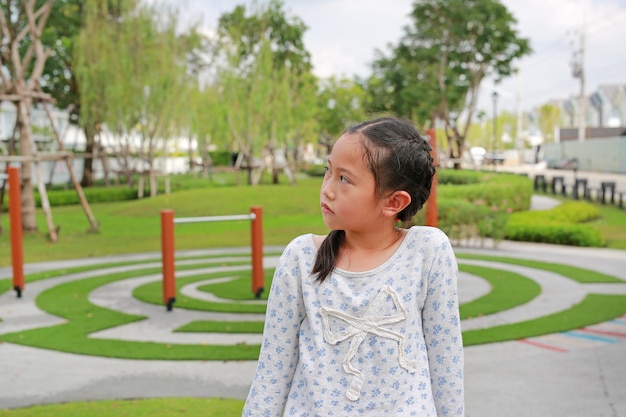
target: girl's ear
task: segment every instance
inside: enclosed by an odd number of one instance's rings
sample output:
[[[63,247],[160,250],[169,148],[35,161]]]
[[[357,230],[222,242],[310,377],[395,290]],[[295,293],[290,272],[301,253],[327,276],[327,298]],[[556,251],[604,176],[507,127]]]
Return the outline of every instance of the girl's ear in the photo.
[[[394,217],[411,203],[411,196],[405,191],[400,190],[393,192],[390,196],[386,198],[386,202],[383,208],[383,213],[385,216]]]

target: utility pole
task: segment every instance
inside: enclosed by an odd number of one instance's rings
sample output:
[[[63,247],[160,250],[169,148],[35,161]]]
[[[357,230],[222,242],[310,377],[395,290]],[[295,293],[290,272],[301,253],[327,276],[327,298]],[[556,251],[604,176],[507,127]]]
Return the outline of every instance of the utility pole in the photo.
[[[585,127],[586,118],[585,82],[585,69],[584,65],[585,47],[585,34],[584,30],[580,30],[580,44],[578,48],[574,50],[572,61],[572,74],[574,78],[580,79],[580,94],[578,98],[578,141],[585,141],[586,125]]]
[[[521,71],[518,67],[516,70],[517,81],[516,104],[517,117],[516,136],[516,147],[518,152],[518,156],[519,164],[522,165],[524,164],[524,144],[523,125],[522,116],[523,118],[522,109],[521,80]]]

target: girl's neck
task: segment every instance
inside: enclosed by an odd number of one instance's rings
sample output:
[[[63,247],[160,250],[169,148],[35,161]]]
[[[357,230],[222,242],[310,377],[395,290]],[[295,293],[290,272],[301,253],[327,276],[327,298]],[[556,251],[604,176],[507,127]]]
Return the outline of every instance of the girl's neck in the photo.
[[[382,264],[390,258],[401,244],[406,233],[406,230],[393,228],[374,233],[370,233],[366,235],[346,232],[346,238],[340,251],[336,266],[341,269],[353,272],[361,272],[371,270]]]

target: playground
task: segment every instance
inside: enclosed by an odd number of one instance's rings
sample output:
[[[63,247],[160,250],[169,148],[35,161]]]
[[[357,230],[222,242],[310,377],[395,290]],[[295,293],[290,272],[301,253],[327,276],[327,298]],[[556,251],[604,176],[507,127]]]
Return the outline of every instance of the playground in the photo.
[[[69,260],[24,263],[25,284],[19,298],[13,290],[13,268],[0,268],[0,284],[5,291],[0,295],[0,363],[4,371],[0,376],[0,416],[103,415],[116,415],[121,406],[133,415],[148,415],[153,408],[184,410],[186,416],[239,416],[256,364],[262,329],[267,291],[259,291],[260,286],[270,287],[273,268],[282,250],[271,230],[279,228],[274,214],[262,217],[272,228],[264,233],[267,241],[262,247],[262,277],[254,279],[252,220],[259,215],[241,207],[249,202],[243,197],[231,226],[223,213],[210,219],[189,208],[191,198],[181,198],[188,210],[174,204],[176,216],[164,222],[176,224],[178,238],[173,248],[175,281],[166,295],[163,235],[155,210],[152,233],[161,251],[79,257]],[[620,416],[626,412],[626,399],[620,394],[626,381],[626,364],[622,359],[626,350],[626,258],[624,250],[503,241],[497,245],[476,242],[455,246],[460,268],[459,287],[466,353],[466,399],[468,416],[501,416],[503,409],[516,410],[515,416],[564,415],[579,417],[594,415]],[[250,244],[217,248],[189,249],[189,245],[206,246],[195,238],[208,232],[196,222],[217,219],[221,222],[210,222],[210,230],[218,232],[234,227]],[[127,204],[123,212],[145,212],[146,203],[163,208],[168,195],[158,201]],[[547,209],[555,202],[546,196],[535,209]],[[254,197],[273,212],[271,202]],[[198,233],[186,238],[182,235],[191,228]],[[62,207],[56,217],[64,223]],[[146,230],[148,223],[137,222]]]

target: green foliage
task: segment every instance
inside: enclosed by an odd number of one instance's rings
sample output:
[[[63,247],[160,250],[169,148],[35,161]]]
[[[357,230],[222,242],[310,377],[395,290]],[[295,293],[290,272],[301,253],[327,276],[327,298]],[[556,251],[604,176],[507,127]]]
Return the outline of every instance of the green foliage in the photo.
[[[496,246],[506,236],[507,224],[510,213],[529,209],[532,192],[532,184],[528,178],[516,175],[489,173],[466,170],[441,170],[438,174],[439,181],[443,186],[438,188],[438,226],[446,232],[453,241],[469,240],[477,238],[483,241],[487,237],[491,238]]]
[[[548,243],[577,246],[594,247],[600,247],[604,246],[604,240],[600,232],[591,226],[581,225],[557,224],[543,224],[539,223],[533,224],[520,224],[511,222],[508,227],[506,235],[507,239],[529,242]]]
[[[213,86],[219,93],[231,140],[230,148],[240,154],[238,165],[246,167],[254,165],[256,160],[265,161],[265,153],[271,155],[277,149],[294,150],[308,142],[315,142],[318,134],[316,93],[317,89],[316,80],[311,72],[310,55],[304,46],[303,37],[307,28],[299,18],[287,14],[281,1],[272,0],[268,4],[246,10],[245,6],[236,6],[233,12],[223,14],[219,20],[216,45],[215,71],[217,76]],[[259,180],[248,170],[248,183],[256,185]],[[294,157],[301,154],[294,152]]]
[[[443,187],[438,192],[442,200],[449,199],[462,199],[480,205],[484,205],[494,210],[514,211],[514,212],[527,210],[530,206],[530,199],[533,193],[533,185],[529,178],[517,175],[470,171],[462,171],[459,175],[444,171],[446,176],[453,178],[456,183],[466,185]]]
[[[336,138],[348,127],[366,118],[366,112],[363,106],[365,102],[365,92],[362,86],[354,81],[346,78],[338,78],[332,77],[325,80],[319,80],[320,89],[318,95],[319,108],[318,121],[327,142]]]
[[[219,18],[218,29],[218,36],[224,39],[229,39],[236,48],[236,54],[242,62],[248,62],[255,57],[259,45],[266,40],[270,42],[273,52],[272,65],[275,70],[279,70],[287,66],[292,67],[298,75],[312,70],[310,54],[305,48],[303,40],[304,34],[308,27],[299,17],[289,16],[284,8],[284,3],[279,0],[271,0],[265,5],[256,8],[252,6],[247,11],[245,5],[237,5],[231,13],[225,13]]]
[[[90,203],[112,202],[116,202],[132,200],[137,198],[137,190],[129,187],[109,187],[107,188],[85,188],[84,191],[85,196]],[[80,204],[80,200],[76,191],[72,190],[61,190],[48,193],[48,199],[51,206],[63,206]],[[41,207],[41,195],[35,192],[35,198],[37,207]]]
[[[42,41],[54,51],[47,60],[42,78],[42,87],[43,91],[52,95],[56,101],[56,108],[69,109],[71,114],[79,114],[79,102],[78,87],[73,69],[73,50],[81,25],[84,0],[58,0],[53,2],[53,8],[48,22],[42,33]]]
[[[231,160],[232,154],[230,151],[213,151],[209,153],[214,166],[231,166],[232,162]]]
[[[482,181],[486,174],[478,171],[462,170],[441,169],[437,171],[438,184],[464,185],[471,184],[478,184]]]
[[[419,0],[414,2],[411,14],[412,22],[405,27],[403,36],[397,44],[392,46],[388,57],[379,52],[373,66],[373,74],[367,83],[372,99],[371,106],[373,111],[389,111],[409,117],[422,126],[429,125],[436,118],[444,123],[452,157],[461,157],[466,135],[472,120],[481,83],[485,77],[492,76],[498,81],[514,72],[514,61],[530,53],[529,41],[519,36],[515,28],[516,20],[501,2],[496,0]]]
[[[306,174],[311,177],[322,177],[325,175],[326,171],[326,166],[324,165],[312,165],[305,170]]]
[[[599,215],[598,209],[589,202],[566,202],[550,210],[542,211],[529,211],[512,215],[509,222],[506,233],[506,238],[512,240],[570,245],[575,246],[601,247],[605,245],[604,238],[598,229],[587,222],[597,219]]]

